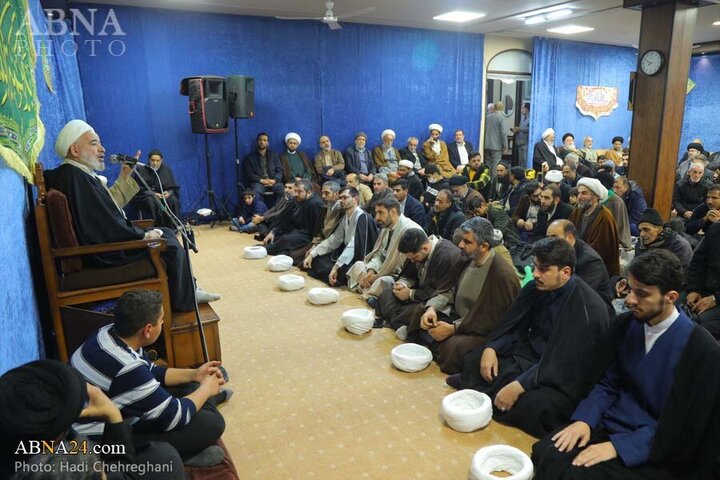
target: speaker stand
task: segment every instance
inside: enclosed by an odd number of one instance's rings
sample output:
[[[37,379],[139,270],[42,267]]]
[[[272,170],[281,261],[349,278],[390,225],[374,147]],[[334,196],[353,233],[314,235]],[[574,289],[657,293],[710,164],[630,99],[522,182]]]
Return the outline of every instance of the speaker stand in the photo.
[[[223,203],[218,200],[212,185],[211,164],[211,159],[208,140],[208,134],[204,132],[204,139],[205,155],[207,179],[207,188],[203,195],[196,203],[192,210],[196,211],[197,207],[207,198],[209,203],[209,208],[213,211],[211,224],[211,228],[214,228],[216,222],[223,221],[232,220],[232,216],[228,211]]]
[[[234,127],[234,142],[235,154],[236,176],[236,186],[238,202],[238,210],[242,204],[244,200],[244,186],[241,180],[242,175],[241,168],[241,160],[239,154],[238,131],[238,121],[237,117],[233,117]]]

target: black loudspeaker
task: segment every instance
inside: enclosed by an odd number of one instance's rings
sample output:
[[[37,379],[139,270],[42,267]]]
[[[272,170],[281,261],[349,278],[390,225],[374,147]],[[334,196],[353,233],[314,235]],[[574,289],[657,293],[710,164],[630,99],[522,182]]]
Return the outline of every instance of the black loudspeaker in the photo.
[[[230,116],[232,118],[254,118],[254,78],[252,77],[235,75],[227,77],[228,100]]]
[[[189,97],[188,108],[191,120],[192,133],[226,133],[229,125],[226,79],[222,77],[212,76],[185,77],[181,82],[180,93]]]

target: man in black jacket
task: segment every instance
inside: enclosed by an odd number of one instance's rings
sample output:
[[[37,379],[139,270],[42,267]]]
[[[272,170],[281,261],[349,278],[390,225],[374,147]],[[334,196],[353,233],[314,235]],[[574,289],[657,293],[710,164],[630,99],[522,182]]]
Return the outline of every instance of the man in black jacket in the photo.
[[[618,318],[616,338],[621,339],[614,358],[600,380],[576,408],[568,426],[547,436],[533,446],[534,480],[582,479],[623,480],[718,479],[718,460],[720,441],[717,425],[720,420],[720,371],[713,367],[720,362],[720,348],[710,335],[675,308],[683,282],[682,268],[675,255],[663,250],[656,250],[633,260],[629,267],[630,292],[626,301],[632,310]]]
[[[435,235],[446,239],[452,241],[455,230],[460,227],[465,220],[465,216],[456,205],[450,190],[444,189],[437,194],[435,201],[434,207],[429,210],[426,217],[425,228],[428,235]]]
[[[410,194],[409,196],[409,186],[407,180],[402,177],[391,184],[396,199],[400,202],[401,213],[408,218],[412,220],[423,228],[425,228],[426,214],[425,210],[420,202]]]
[[[458,168],[467,164],[469,160],[470,153],[474,151],[473,144],[465,140],[464,130],[459,129],[454,132],[454,142],[452,142],[447,145],[448,149],[449,157],[451,163],[459,173]]]
[[[256,150],[248,154],[243,160],[244,178],[248,181],[255,192],[261,198],[267,192],[272,193],[273,196],[272,205],[284,195],[284,186],[282,182],[282,169],[275,154],[269,148],[269,136],[265,133],[260,133],[257,137],[257,146]]]
[[[676,184],[673,196],[673,213],[684,220],[689,220],[692,216],[693,210],[705,201],[708,187],[712,184],[710,181],[704,178],[704,166],[700,163],[693,163],[690,168],[687,177]]]

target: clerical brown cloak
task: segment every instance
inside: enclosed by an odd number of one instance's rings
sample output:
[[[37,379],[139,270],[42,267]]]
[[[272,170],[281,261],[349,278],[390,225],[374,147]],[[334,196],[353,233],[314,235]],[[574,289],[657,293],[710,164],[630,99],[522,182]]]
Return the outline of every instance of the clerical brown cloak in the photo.
[[[597,214],[590,225],[587,226],[585,235],[582,239],[600,254],[607,268],[609,276],[620,275],[619,256],[619,240],[615,220],[611,212],[605,207],[598,205],[601,210]],[[571,214],[569,219],[580,231],[580,220],[583,213],[579,208],[575,208]]]
[[[442,372],[449,374],[459,373],[462,369],[463,359],[466,354],[473,349],[484,345],[512,304],[520,288],[518,277],[513,266],[502,257],[496,253],[491,260],[485,283],[473,306],[468,314],[458,327],[455,334],[443,341],[438,343],[436,349],[436,360]],[[419,326],[419,316],[417,322]]]

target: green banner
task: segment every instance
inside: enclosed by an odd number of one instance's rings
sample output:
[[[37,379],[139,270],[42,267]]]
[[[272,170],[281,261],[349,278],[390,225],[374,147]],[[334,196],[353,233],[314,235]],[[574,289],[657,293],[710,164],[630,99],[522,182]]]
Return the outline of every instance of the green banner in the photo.
[[[29,11],[27,0],[1,0],[0,5],[0,154],[7,164],[31,182],[33,166],[43,146],[44,140],[44,127],[39,116],[39,103],[37,99],[35,76],[35,68],[36,56],[30,24]]]

